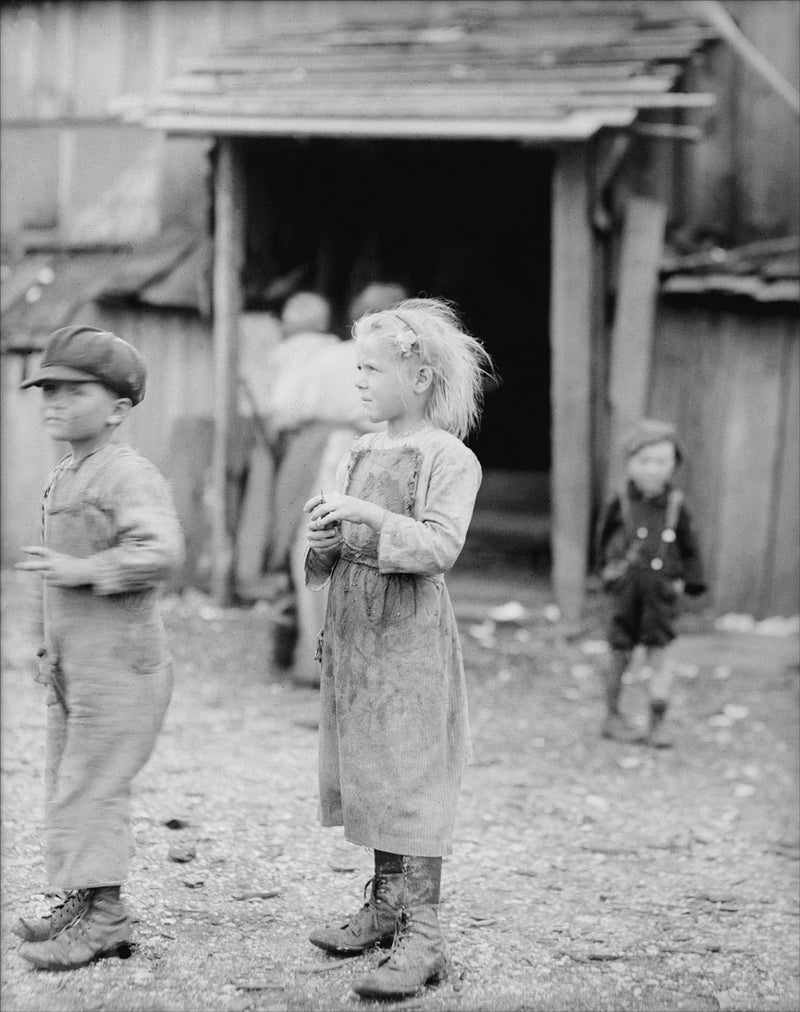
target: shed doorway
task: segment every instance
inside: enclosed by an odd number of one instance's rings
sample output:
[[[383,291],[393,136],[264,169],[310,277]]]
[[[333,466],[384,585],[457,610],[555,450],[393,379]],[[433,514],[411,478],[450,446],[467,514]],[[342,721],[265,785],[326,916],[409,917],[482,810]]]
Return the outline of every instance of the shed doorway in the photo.
[[[495,361],[501,384],[488,392],[481,431],[470,443],[484,467],[484,484],[478,506],[488,512],[540,514],[548,511],[551,429],[549,320],[552,158],[547,152],[510,142],[258,138],[246,143],[247,213],[247,252],[244,281],[247,310],[277,309],[289,291],[308,286],[326,295],[334,305],[335,329],[344,337],[350,325],[346,310],[353,296],[371,281],[399,281],[413,294],[433,294],[454,301],[470,331],[482,339]],[[517,540],[532,528],[525,522],[517,525]]]

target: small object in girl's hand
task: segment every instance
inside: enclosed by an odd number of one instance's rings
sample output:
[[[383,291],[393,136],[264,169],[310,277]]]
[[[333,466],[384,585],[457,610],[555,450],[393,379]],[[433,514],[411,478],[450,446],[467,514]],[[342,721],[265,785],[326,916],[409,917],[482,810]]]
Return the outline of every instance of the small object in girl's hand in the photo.
[[[338,523],[337,521],[331,521],[326,523],[322,524],[321,529],[326,530],[336,527]],[[324,490],[321,490],[320,493],[321,501],[320,505],[325,502]]]

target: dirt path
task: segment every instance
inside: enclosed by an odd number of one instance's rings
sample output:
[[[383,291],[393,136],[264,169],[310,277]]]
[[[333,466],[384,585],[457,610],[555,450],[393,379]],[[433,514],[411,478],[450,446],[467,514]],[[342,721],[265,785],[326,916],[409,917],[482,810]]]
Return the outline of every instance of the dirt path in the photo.
[[[796,1010],[798,1006],[798,646],[796,638],[696,632],[683,638],[674,719],[677,747],[665,753],[599,741],[600,696],[597,630],[569,639],[541,613],[545,591],[529,594],[524,621],[490,626],[482,603],[469,599],[468,580],[456,596],[464,636],[476,761],[466,772],[453,856],[445,862],[441,915],[453,961],[448,981],[399,1006],[435,1010]],[[68,974],[37,974],[18,957],[10,927],[18,913],[42,910],[44,882],[39,843],[44,709],[15,614],[13,588],[5,587],[2,700],[2,1008],[4,1012],[98,1010],[202,1011],[384,1009],[356,998],[350,984],[377,959],[333,960],[305,942],[312,925],[356,909],[370,871],[370,853],[345,843],[339,831],[319,829],[316,819],[316,693],[282,684],[265,668],[270,632],[258,610],[218,612],[202,599],[168,602],[167,616],[177,663],[175,697],[157,752],[137,782],[135,801],[137,852],[127,894],[136,916],[137,948],[131,960],[107,960]],[[632,712],[641,708],[643,683],[634,681],[627,696]],[[197,856],[179,864],[169,854],[188,846]],[[170,830],[171,818],[187,825]]]

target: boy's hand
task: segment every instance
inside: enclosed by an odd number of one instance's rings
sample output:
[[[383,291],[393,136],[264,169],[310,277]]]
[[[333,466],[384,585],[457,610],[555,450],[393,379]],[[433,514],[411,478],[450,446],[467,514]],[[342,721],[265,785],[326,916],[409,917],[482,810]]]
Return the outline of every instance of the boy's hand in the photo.
[[[35,572],[54,586],[65,587],[75,587],[93,583],[93,576],[87,560],[56,552],[43,546],[23,546],[22,551],[34,557],[30,560],[15,564],[15,569]]]
[[[320,494],[309,499],[302,509],[309,514],[309,532],[321,530],[330,525],[339,523],[343,520],[367,525],[377,532],[381,529],[386,512],[384,508],[369,502],[339,493],[331,493],[326,495]]]

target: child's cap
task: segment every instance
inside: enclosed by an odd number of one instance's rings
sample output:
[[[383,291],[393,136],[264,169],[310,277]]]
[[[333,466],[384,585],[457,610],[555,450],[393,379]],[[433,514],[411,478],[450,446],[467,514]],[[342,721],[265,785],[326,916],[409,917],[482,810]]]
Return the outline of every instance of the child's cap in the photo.
[[[50,335],[38,369],[34,376],[21,385],[21,389],[41,385],[48,381],[101,382],[122,397],[129,398],[135,406],[144,398],[146,378],[146,366],[140,354],[132,345],[110,332],[87,326],[78,325],[61,328]]]
[[[632,456],[646,446],[661,442],[671,442],[675,448],[676,463],[680,463],[683,458],[683,453],[676,429],[672,423],[650,418],[643,418],[637,424],[624,441],[622,448],[626,459]]]

